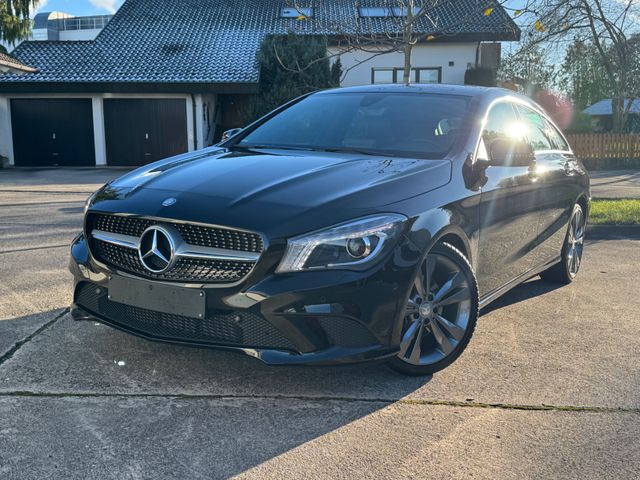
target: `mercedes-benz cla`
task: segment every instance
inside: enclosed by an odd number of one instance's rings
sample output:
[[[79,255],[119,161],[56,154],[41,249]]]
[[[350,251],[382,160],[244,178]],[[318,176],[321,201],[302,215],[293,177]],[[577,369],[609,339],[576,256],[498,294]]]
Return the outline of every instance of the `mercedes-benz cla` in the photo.
[[[368,86],[317,92],[292,101],[242,130],[228,132],[226,139],[216,146],[147,165],[105,185],[87,200],[84,230],[72,243],[70,268],[75,277],[73,316],[77,319],[92,319],[149,339],[244,352],[269,364],[330,364],[386,359],[393,368],[408,374],[429,374],[447,366],[465,350],[475,328],[480,308],[537,273],[549,281],[571,283],[580,268],[589,202],[589,177],[558,128],[540,107],[525,97],[503,89],[436,85]]]

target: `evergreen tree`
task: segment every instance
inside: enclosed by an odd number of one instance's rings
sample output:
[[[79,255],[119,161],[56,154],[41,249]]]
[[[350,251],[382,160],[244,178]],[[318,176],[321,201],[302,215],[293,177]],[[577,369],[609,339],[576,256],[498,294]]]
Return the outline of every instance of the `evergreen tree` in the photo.
[[[338,56],[335,62],[332,64],[330,78],[331,76],[330,85],[332,87],[339,87],[343,71],[342,70],[342,66],[340,57]]]
[[[342,73],[339,59],[331,67],[327,52],[327,38],[320,36],[298,35],[291,33],[285,36],[272,35],[265,38],[258,54],[260,73],[259,91],[253,104],[252,115],[253,119],[258,118],[286,102],[312,91],[337,86]]]

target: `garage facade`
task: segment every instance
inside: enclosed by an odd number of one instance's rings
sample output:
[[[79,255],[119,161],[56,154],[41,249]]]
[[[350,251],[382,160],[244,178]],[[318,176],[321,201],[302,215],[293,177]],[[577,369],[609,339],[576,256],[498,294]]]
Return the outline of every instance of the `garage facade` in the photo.
[[[211,124],[215,110],[216,95],[152,94],[115,94],[109,93],[71,94],[17,94],[0,97],[0,138],[1,154],[8,159],[7,164],[18,167],[49,167],[53,166],[76,167],[101,166],[135,167],[210,145],[215,133],[215,124]]]
[[[185,99],[104,99],[104,120],[107,164],[117,166],[133,166],[145,164],[188,151],[186,107]]]
[[[51,98],[42,99],[11,99],[10,104],[14,162],[15,166],[95,166],[95,148],[93,132],[93,123],[92,102],[90,98],[61,99]]]

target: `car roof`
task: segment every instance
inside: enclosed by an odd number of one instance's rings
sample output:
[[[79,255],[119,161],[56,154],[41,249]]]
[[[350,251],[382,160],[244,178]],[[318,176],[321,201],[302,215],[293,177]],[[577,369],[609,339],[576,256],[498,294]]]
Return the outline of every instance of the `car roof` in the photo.
[[[485,99],[490,99],[507,96],[513,96],[529,99],[511,90],[505,88],[463,85],[443,84],[377,84],[375,85],[366,85],[349,87],[345,87],[322,91],[317,93],[330,93],[377,92],[422,93],[460,95],[475,97],[481,97]]]

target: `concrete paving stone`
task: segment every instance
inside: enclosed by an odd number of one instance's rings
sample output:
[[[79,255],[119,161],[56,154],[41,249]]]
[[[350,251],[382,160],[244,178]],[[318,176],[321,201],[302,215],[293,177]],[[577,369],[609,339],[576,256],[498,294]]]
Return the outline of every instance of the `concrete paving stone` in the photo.
[[[247,478],[476,478],[485,479],[560,478],[640,478],[640,354],[639,242],[602,235],[587,244],[582,271],[574,284],[560,288],[535,278],[485,309],[468,350],[456,363],[431,379],[402,377],[379,363],[341,367],[269,367],[252,358],[223,352],[152,343],[92,322],[75,323],[67,314],[52,323],[71,302],[71,277],[67,270],[70,240],[82,226],[82,204],[89,193],[125,171],[106,169],[0,170],[0,251],[24,249],[0,255],[0,357],[5,356],[0,364],[0,478],[224,478],[235,475]],[[635,176],[618,183],[613,173],[602,180],[619,193]],[[514,409],[555,405],[550,411],[529,411]],[[483,404],[503,404],[503,408],[482,408]]]
[[[378,363],[343,367],[269,367],[252,358],[224,352],[154,343],[90,322],[75,322],[67,316],[22,348],[0,369],[0,391],[186,394],[295,396],[389,399],[409,398],[533,405],[566,405],[638,408],[640,403],[637,393],[640,383],[640,349],[638,309],[640,298],[629,298],[630,272],[637,263],[638,243],[599,242],[588,246],[588,256],[579,280],[561,289],[536,279],[514,291],[508,298],[482,317],[467,352],[454,364],[430,380],[402,377]],[[600,258],[612,250],[630,262],[614,269]],[[599,294],[605,285],[606,281],[608,295]]]
[[[0,358],[7,354],[25,339],[29,337],[42,327],[56,318],[61,315],[64,309],[59,309],[34,315],[29,315],[22,317],[13,319],[9,322],[0,320]]]
[[[0,191],[16,190],[21,191],[37,191],[91,193],[109,181],[127,173],[132,169],[110,167],[112,168],[79,168],[75,169],[61,168],[40,168],[0,170]]]
[[[640,470],[634,459],[640,458],[640,447],[636,435],[638,413],[529,412],[494,409],[359,402],[252,399],[103,398],[54,398],[0,397],[0,475],[5,479],[42,478],[80,479],[177,478],[292,478],[365,478],[520,479],[525,478],[606,479],[638,478]]]
[[[83,203],[89,195],[87,193],[65,192],[59,192],[53,193],[47,190],[43,191],[33,190],[21,190],[11,189],[7,191],[0,186],[0,207],[5,206],[11,206],[32,205],[37,204],[48,205],[73,202]]]
[[[68,307],[72,299],[72,277],[67,268],[69,260],[69,248],[65,241],[65,246],[61,247],[22,251],[11,253],[0,253],[0,320],[11,321],[16,318]]]

